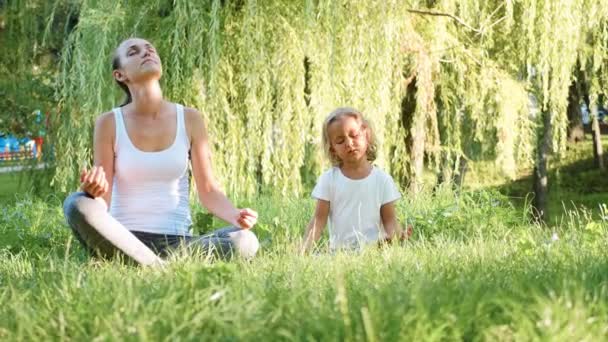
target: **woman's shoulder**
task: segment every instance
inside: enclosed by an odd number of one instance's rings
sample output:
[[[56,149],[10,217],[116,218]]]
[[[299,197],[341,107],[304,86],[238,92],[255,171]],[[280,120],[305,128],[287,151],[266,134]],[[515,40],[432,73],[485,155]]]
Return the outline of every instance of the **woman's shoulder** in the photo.
[[[195,108],[184,106],[182,104],[184,115],[184,119],[187,125],[189,125],[195,123],[203,123],[201,112]]]
[[[97,118],[98,121],[103,120],[114,120],[114,110],[109,110],[111,111],[107,111],[100,114]]]
[[[105,130],[112,129],[113,131],[115,124],[115,116],[113,111],[109,111],[101,114],[97,117],[96,122],[96,128],[99,129]]]
[[[173,105],[177,106],[181,106],[183,109],[184,115],[187,116],[201,116],[201,114],[199,110],[195,108],[191,107],[178,103],[173,103]]]

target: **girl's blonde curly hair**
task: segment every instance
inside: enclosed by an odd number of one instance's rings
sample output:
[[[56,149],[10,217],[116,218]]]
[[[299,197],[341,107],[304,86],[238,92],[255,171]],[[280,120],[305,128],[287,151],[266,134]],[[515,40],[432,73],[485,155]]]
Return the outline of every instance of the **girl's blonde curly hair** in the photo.
[[[366,154],[368,161],[373,162],[377,156],[377,146],[375,136],[372,128],[369,122],[365,119],[360,111],[350,107],[340,107],[331,112],[325,120],[322,129],[322,142],[324,151],[333,166],[340,166],[342,162],[332,151],[331,147],[331,143],[328,130],[329,125],[344,116],[349,116],[354,118],[358,121],[365,132],[368,144]]]

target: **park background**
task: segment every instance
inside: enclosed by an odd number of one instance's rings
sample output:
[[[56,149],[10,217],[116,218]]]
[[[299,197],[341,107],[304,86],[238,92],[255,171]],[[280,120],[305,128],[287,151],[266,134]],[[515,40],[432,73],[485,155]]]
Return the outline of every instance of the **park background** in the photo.
[[[44,143],[36,153],[15,155],[4,149],[0,163],[0,278],[0,339],[153,339],[392,340],[522,340],[605,340],[608,330],[607,284],[608,186],[602,150],[608,71],[608,2],[584,0],[429,1],[219,1],[103,1],[0,1],[0,133]],[[122,102],[121,93],[111,77],[110,57],[118,43],[129,36],[145,37],[157,47],[165,68],[161,84],[167,98],[201,110],[212,139],[214,169],[227,193],[237,204],[251,206],[261,213],[256,231],[263,245],[259,257],[252,261],[214,262],[178,255],[167,271],[132,268],[115,261],[91,260],[70,236],[61,214],[61,200],[77,187],[78,170],[90,164],[94,117]],[[377,164],[394,176],[405,196],[397,208],[400,220],[414,225],[414,237],[404,245],[352,254],[297,256],[297,245],[314,207],[309,193],[321,171],[329,166],[320,149],[320,127],[326,114],[343,104],[358,108],[371,120],[381,147]],[[221,225],[194,202],[195,231],[203,232]]]

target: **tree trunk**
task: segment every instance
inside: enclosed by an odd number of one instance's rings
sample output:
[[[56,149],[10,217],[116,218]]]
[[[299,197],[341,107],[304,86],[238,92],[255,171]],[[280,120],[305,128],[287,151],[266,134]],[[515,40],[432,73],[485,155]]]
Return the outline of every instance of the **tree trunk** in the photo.
[[[534,192],[533,209],[532,215],[536,222],[541,223],[545,223],[548,216],[547,210],[548,188],[548,158],[551,152],[552,136],[551,112],[542,112],[543,118],[543,128],[537,144],[536,159],[536,164],[534,168],[533,183]]]
[[[414,76],[407,86],[407,91],[406,95],[402,101],[401,111],[402,124],[407,133],[405,140],[406,150],[409,156],[410,161],[407,169],[409,189],[413,194],[418,193],[421,189],[423,168],[424,164],[424,152],[425,134],[424,119],[416,115],[416,96],[417,92],[416,77]]]
[[[593,147],[594,159],[595,165],[602,171],[606,170],[605,169],[603,157],[603,150],[601,140],[601,134],[598,116],[597,106],[594,105],[591,111],[592,127]]]
[[[591,100],[589,92],[589,87],[586,81],[585,75],[581,74],[580,78],[583,91],[582,92],[582,96],[585,103],[590,113],[593,143],[593,150],[595,166],[601,170],[605,170],[603,158],[603,151],[601,141],[601,132],[598,119],[598,105],[596,100],[592,101]]]
[[[437,179],[436,188],[445,183],[449,185],[452,189],[457,190],[461,189],[463,185],[466,174],[468,170],[468,162],[466,158],[461,154],[455,161],[447,158],[447,156],[442,156],[441,168],[437,174]]]
[[[568,132],[567,130],[568,141],[571,143],[576,143],[580,141],[584,140],[584,129],[582,119],[582,113],[580,108],[581,98],[579,91],[577,82],[573,81],[569,88],[568,105],[567,109],[568,125]]]
[[[461,189],[464,183],[466,173],[468,170],[468,163],[467,159],[463,156],[458,157],[458,173],[455,175],[454,180],[455,185],[457,189]]]
[[[453,177],[453,168],[448,157],[447,158],[446,152],[441,152],[441,156],[440,167],[439,171],[437,173],[437,180],[435,185],[434,190],[445,183],[450,184]]]

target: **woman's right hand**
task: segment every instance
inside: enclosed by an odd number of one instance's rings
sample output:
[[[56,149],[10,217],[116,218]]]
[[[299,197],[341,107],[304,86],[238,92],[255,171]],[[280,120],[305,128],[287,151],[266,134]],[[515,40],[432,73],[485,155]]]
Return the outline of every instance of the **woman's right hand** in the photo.
[[[238,226],[242,229],[250,229],[256,224],[258,216],[257,212],[251,209],[247,208],[243,209],[238,209],[238,215],[236,219],[237,226]]]
[[[95,198],[103,196],[108,190],[108,183],[106,179],[105,172],[101,166],[95,166],[89,171],[83,169],[80,176],[81,186],[81,190],[87,193]]]

